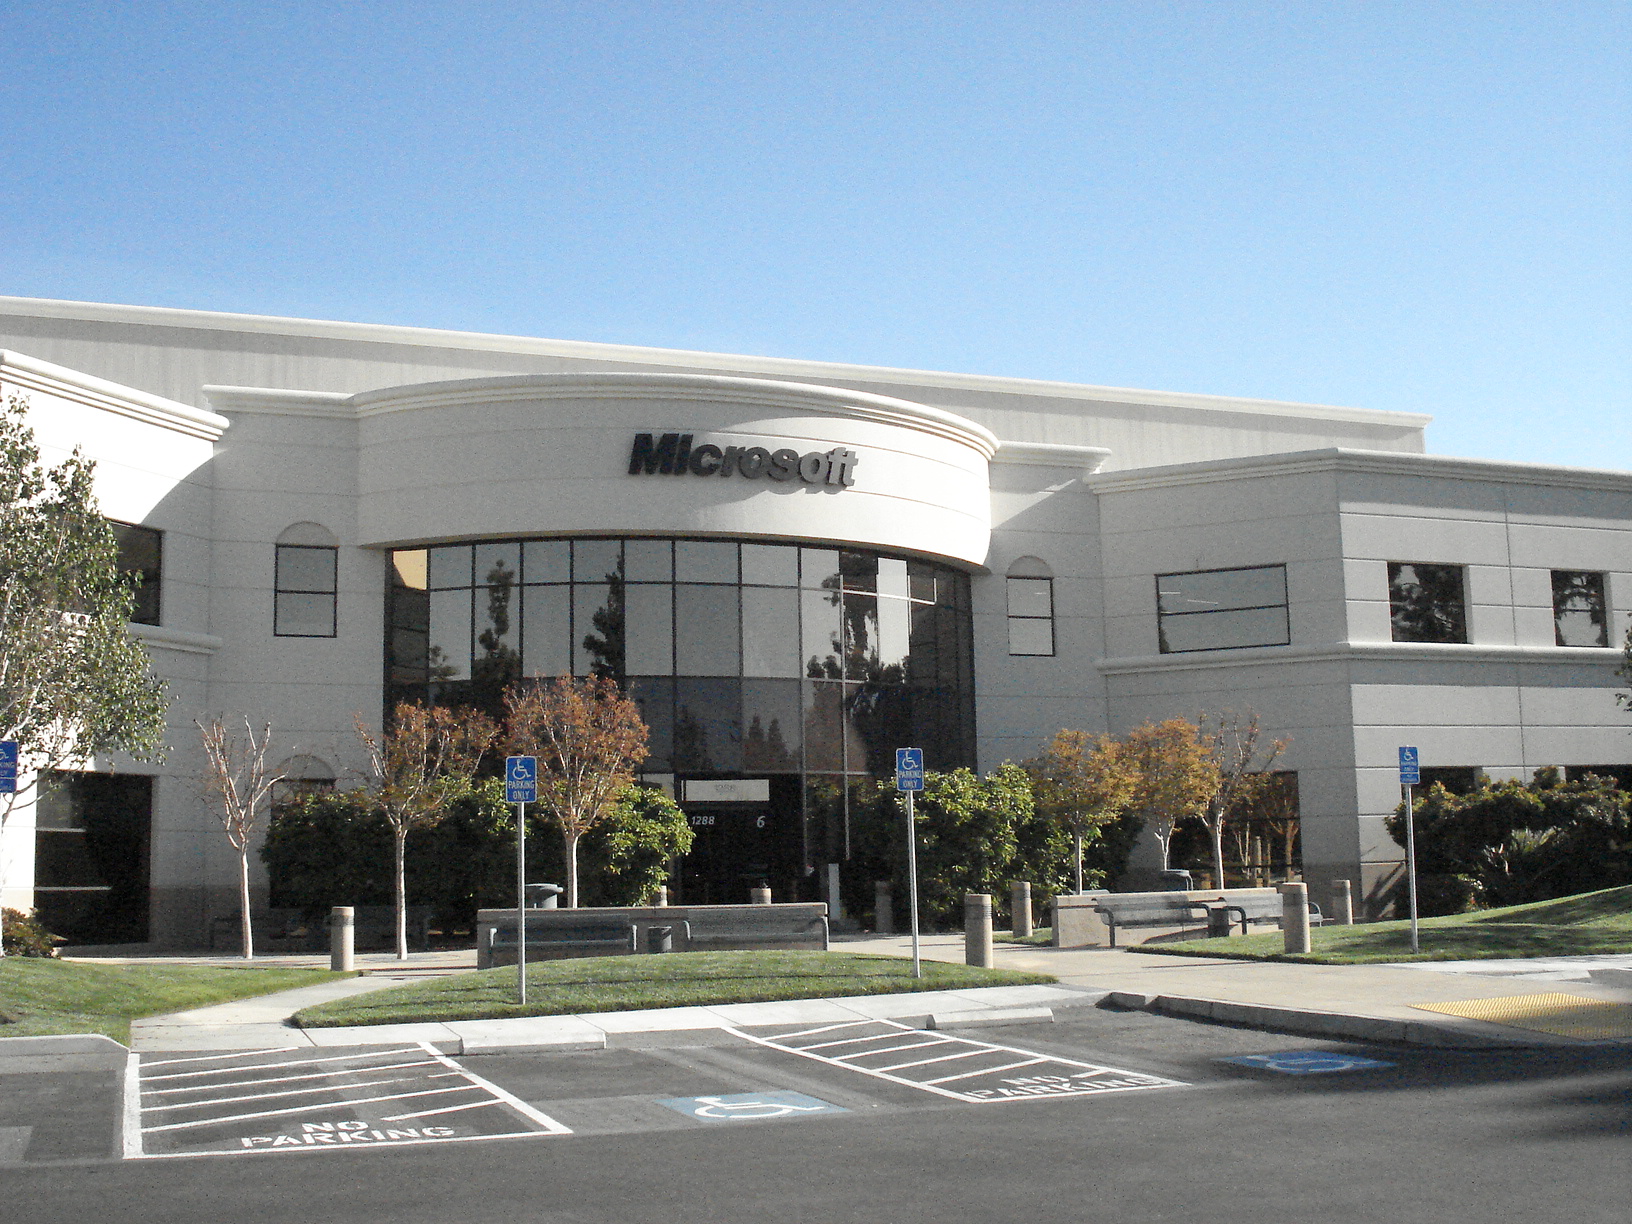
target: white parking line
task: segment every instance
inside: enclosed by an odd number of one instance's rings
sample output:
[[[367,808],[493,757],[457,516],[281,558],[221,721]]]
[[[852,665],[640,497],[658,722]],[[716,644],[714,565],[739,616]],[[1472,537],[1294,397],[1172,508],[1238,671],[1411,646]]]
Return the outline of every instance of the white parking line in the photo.
[[[194,1128],[303,1113],[311,1114],[313,1105],[302,1105],[291,1108],[203,1119],[194,1121],[143,1128],[143,1133],[148,1134]],[[447,1094],[470,1090],[467,1086],[365,1098],[352,1098],[343,1102],[348,1108],[377,1102]]]
[[[985,1074],[996,1074],[1022,1067],[1035,1065],[1051,1061],[1045,1057],[1036,1057],[1000,1066],[983,1068],[974,1071],[923,1081],[928,1084],[940,1084]]]
[[[917,1042],[903,1045],[897,1045],[879,1049],[858,1052],[854,1054],[833,1056],[840,1061],[857,1058],[870,1057],[882,1054],[892,1054],[904,1052],[911,1050],[943,1045],[947,1044],[947,1039],[938,1037],[933,1040]]]
[[[197,1085],[145,1090],[144,1095],[153,1096],[169,1094],[218,1090],[246,1086],[329,1079],[333,1072],[316,1072],[305,1075],[250,1079],[205,1085]],[[425,1066],[438,1065],[432,1060],[418,1060],[413,1062],[399,1063],[365,1068],[370,1072],[375,1072]]]
[[[155,1067],[184,1064],[205,1061],[221,1061],[234,1058],[289,1052],[307,1047],[280,1047],[271,1049],[260,1049],[237,1052],[222,1052],[217,1054],[193,1056],[185,1058],[156,1061],[144,1063],[145,1067]]]
[[[247,1066],[179,1073],[161,1076],[142,1077],[144,1083],[157,1082],[235,1072],[263,1069],[273,1069],[324,1064],[336,1062],[355,1062],[372,1058],[397,1056],[405,1054],[420,1053],[416,1047],[403,1048],[318,1058],[265,1063]],[[268,1054],[280,1051],[256,1051],[255,1053]]]
[[[978,1056],[990,1051],[981,1049],[956,1052],[952,1054],[902,1063],[875,1069],[881,1071],[895,1071],[942,1062]]]

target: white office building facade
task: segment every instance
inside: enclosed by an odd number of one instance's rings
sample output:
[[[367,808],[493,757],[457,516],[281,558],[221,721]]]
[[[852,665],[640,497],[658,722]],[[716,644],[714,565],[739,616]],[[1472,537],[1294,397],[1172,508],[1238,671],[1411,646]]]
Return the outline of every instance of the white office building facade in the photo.
[[[145,583],[134,627],[172,693],[170,751],[159,764],[99,759],[40,804],[21,806],[5,828],[5,901],[102,939],[195,946],[235,903],[236,861],[199,794],[198,716],[235,712],[275,727],[274,759],[299,783],[346,782],[358,764],[353,724],[404,698],[489,706],[507,683],[569,672],[614,674],[638,700],[653,736],[647,777],[673,789],[700,835],[675,884],[693,902],[732,900],[749,873],[786,898],[826,899],[848,863],[848,783],[888,772],[896,746],[922,746],[929,768],[990,768],[1031,756],[1060,727],[1121,734],[1147,720],[1249,709],[1287,748],[1274,767],[1296,773],[1303,873],[1317,891],[1344,877],[1373,915],[1390,903],[1403,856],[1382,826],[1397,801],[1396,747],[1416,744],[1428,769],[1524,778],[1540,766],[1626,771],[1632,742],[1615,672],[1632,610],[1632,474],[1425,456],[1425,416],[986,377],[165,309],[0,298],[0,387],[23,398],[48,459],[78,446],[97,461],[98,498]],[[1149,882],[1157,859],[1147,837],[1127,882]]]

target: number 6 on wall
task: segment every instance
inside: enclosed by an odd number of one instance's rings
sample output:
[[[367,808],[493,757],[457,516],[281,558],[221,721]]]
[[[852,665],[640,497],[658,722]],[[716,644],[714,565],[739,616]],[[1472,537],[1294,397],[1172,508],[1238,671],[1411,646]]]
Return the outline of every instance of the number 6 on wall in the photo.
[[[756,819],[756,828],[763,829],[766,827],[767,816],[764,814],[760,814]]]

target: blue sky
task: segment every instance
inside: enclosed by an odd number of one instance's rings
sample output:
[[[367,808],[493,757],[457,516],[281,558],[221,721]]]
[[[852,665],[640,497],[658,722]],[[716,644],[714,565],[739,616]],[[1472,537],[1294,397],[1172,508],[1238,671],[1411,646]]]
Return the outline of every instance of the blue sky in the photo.
[[[1632,3],[1283,2],[691,3],[57,3],[11,0],[0,52],[0,293],[316,317],[960,371],[1434,413],[1430,450],[1490,458],[1632,468]]]

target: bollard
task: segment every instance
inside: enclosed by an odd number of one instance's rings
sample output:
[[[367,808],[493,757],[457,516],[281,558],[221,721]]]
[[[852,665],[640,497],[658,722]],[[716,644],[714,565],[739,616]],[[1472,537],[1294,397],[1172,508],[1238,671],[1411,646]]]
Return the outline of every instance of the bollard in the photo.
[[[987,968],[992,966],[993,953],[991,896],[986,894],[966,894],[964,901],[964,925],[966,941],[966,965]]]
[[[1033,932],[1031,893],[1031,884],[1026,881],[1013,881],[1011,885],[1011,912],[1013,936],[1017,939],[1028,938]]]
[[[772,890],[766,886],[754,886],[750,892],[750,904],[757,905],[772,905]]]
[[[658,907],[665,907],[669,906],[668,888],[666,885],[658,886],[655,904]]]
[[[655,925],[646,928],[644,934],[644,951],[648,954],[658,954],[669,953],[673,951],[673,927],[665,925],[661,926]]]
[[[1334,881],[1333,901],[1334,921],[1340,925],[1354,925],[1351,881],[1344,879]]]
[[[1310,953],[1311,948],[1307,885],[1301,882],[1280,884],[1278,888],[1282,899],[1282,924],[1284,952],[1288,954]]]
[[[354,907],[333,907],[329,917],[332,971],[349,972],[355,969],[354,947],[355,943]]]
[[[894,935],[893,908],[893,893],[891,881],[875,881],[875,933],[879,935]]]

